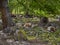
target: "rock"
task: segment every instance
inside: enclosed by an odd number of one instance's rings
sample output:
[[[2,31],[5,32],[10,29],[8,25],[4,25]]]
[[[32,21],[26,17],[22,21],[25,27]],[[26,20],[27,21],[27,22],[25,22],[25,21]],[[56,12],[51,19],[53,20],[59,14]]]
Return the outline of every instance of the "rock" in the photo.
[[[0,23],[2,23],[2,20],[0,18]]]
[[[41,20],[37,17],[34,17],[33,20],[35,21],[39,21]]]
[[[9,43],[14,42],[14,39],[7,39],[6,41]]]
[[[22,23],[16,23],[16,27],[18,28],[22,27]]]
[[[56,28],[52,26],[50,26],[46,29],[51,32],[55,32],[56,30]]]
[[[30,45],[30,43],[25,41],[22,41],[21,44],[24,45]]]
[[[15,31],[16,30],[12,27],[8,27],[4,29],[3,32],[9,35],[13,35]]]
[[[13,34],[16,36],[18,36],[18,32],[21,30],[15,30],[17,31]]]
[[[32,26],[32,24],[30,23],[25,23],[24,26],[26,28],[28,28]]]
[[[36,26],[38,26],[38,24],[32,24],[32,28]]]
[[[18,41],[13,42],[14,45],[19,45],[21,43]]]
[[[1,39],[5,39],[8,38],[7,34],[6,34],[2,32],[1,34],[0,32],[0,37]]]
[[[0,34],[4,32],[2,31],[1,29]]]
[[[6,42],[10,45],[14,45],[14,39],[7,39]]]
[[[21,30],[16,30],[14,34],[14,38],[17,42],[19,34],[17,33]]]
[[[4,29],[3,28],[2,24],[2,20],[0,18],[0,30]]]

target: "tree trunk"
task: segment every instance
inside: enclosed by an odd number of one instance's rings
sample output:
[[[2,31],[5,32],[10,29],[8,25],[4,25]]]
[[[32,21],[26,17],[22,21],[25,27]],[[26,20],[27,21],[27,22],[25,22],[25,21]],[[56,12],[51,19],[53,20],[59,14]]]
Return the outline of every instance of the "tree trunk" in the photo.
[[[8,0],[0,0],[0,10],[2,14],[2,19],[3,29],[9,27],[13,25],[13,24],[10,13],[9,14],[8,4]]]

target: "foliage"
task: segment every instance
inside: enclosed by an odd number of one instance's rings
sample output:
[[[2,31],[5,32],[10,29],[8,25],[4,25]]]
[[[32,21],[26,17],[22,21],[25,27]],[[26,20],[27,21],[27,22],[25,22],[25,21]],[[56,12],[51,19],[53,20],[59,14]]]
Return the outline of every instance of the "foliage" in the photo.
[[[12,14],[13,11],[13,13],[20,14],[20,13],[24,14],[28,11],[30,15],[31,14],[38,16],[49,16],[49,14],[54,14],[52,15],[60,14],[59,11],[60,13],[60,2],[59,4],[60,0],[9,0],[9,4],[8,5]],[[24,12],[25,13],[23,13],[23,12]]]

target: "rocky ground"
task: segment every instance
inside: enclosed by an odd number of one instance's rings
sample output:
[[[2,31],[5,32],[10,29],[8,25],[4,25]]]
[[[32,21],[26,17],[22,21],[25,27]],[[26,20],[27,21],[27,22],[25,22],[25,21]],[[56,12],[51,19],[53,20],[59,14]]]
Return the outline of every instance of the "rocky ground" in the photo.
[[[15,37],[17,37],[17,34],[19,30],[24,29],[26,31],[27,30],[28,31],[28,30],[33,30],[34,27],[38,26],[38,23],[37,22],[39,21],[39,19],[37,21],[35,21],[36,20],[36,18],[33,18],[33,20],[31,19],[31,20],[29,19],[29,20],[26,19],[24,17],[23,20],[22,19],[18,21],[15,20],[17,22],[15,27],[10,27],[10,30],[8,30],[9,29],[9,27],[5,30],[5,33],[2,30],[0,30],[0,45],[53,45],[49,43],[44,42],[42,43],[42,42],[30,42],[26,40],[24,41],[24,40],[19,41],[14,39]],[[11,30],[15,30],[15,36],[13,36],[13,32]],[[10,32],[12,35],[10,35],[7,32],[11,31]],[[2,21],[0,21],[0,23],[2,23]],[[42,28],[42,30],[46,30]],[[34,20],[36,23],[34,23]],[[31,22],[28,21],[30,20]],[[40,28],[38,30],[40,30]],[[60,44],[57,44],[60,45]],[[27,24],[29,24],[27,25]],[[32,21],[31,20],[32,20]],[[33,22],[32,21],[33,21]],[[27,22],[28,22],[28,23]],[[37,24],[36,24],[37,23]],[[1,24],[0,24],[1,25]],[[36,29],[35,29],[36,30]],[[8,31],[7,30],[8,30]],[[12,33],[11,32],[12,32]],[[34,40],[33,40],[34,41]],[[35,40],[36,41],[36,40]]]
[[[0,32],[0,45],[45,45],[41,43],[35,43],[24,41],[19,41],[9,38],[9,36],[1,31]]]

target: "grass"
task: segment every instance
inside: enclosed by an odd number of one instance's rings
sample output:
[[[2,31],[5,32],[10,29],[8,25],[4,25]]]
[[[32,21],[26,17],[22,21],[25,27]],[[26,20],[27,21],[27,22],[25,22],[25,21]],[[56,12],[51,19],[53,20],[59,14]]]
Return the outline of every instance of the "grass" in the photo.
[[[33,36],[28,36],[24,30],[21,30],[18,32],[19,36],[19,40],[22,34],[23,37],[21,37],[28,40],[32,40],[37,38]]]
[[[60,43],[60,30],[58,30],[56,32],[53,32],[53,33],[52,32],[43,32],[43,31],[40,31],[40,29],[38,30],[39,33],[40,34],[36,33],[36,31],[33,30],[35,33],[39,35],[36,37],[36,36],[32,36],[32,34],[30,36],[26,33],[26,31],[22,30],[19,31],[22,32],[23,35],[24,37],[24,38],[27,38],[27,40],[31,41],[30,40],[34,40],[34,39],[38,38],[43,41],[42,42],[46,42],[47,41],[48,43],[51,43],[51,45],[57,45],[58,43]],[[28,31],[27,31],[28,32]],[[31,32],[31,31],[30,31]],[[30,34],[30,33],[29,34]]]
[[[47,32],[48,31],[42,30],[39,26],[36,26],[36,27],[32,28],[32,30],[26,30],[22,28],[22,29],[20,28],[20,30],[18,34],[19,36],[18,36],[20,40],[20,37],[22,37],[20,35],[22,32],[23,38],[26,38],[27,40],[34,40],[34,39],[38,38],[43,41],[42,42],[47,42],[50,43],[51,45],[57,45],[58,43],[60,43],[60,29],[57,29],[55,32]],[[30,18],[30,19],[25,18],[21,20],[21,22],[24,22],[25,23],[29,21],[30,22],[36,23],[38,21],[34,19],[32,19]],[[32,31],[33,33],[31,33]],[[19,21],[20,21],[20,20]]]

